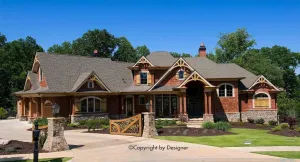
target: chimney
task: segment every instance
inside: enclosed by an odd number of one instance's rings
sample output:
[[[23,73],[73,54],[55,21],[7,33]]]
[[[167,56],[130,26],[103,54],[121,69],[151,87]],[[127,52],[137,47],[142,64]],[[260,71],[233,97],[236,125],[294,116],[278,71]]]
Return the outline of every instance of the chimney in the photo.
[[[198,53],[199,57],[206,57],[206,48],[203,42],[202,42],[199,48]]]
[[[95,49],[93,53],[94,58],[95,57],[98,57],[98,50]]]

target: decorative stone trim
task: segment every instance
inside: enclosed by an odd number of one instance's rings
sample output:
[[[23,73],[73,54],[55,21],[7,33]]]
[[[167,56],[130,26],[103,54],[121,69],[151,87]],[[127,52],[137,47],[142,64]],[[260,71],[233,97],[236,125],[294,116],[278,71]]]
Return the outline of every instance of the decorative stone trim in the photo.
[[[214,118],[213,114],[203,114],[203,121],[209,121],[214,122]]]
[[[98,119],[108,118],[108,113],[97,113],[93,114],[79,114],[71,115],[71,123],[75,123],[81,120],[97,119]]]
[[[271,120],[277,121],[277,109],[262,110],[258,110],[252,109],[253,110],[249,110],[246,112],[242,112],[241,117],[242,115],[242,121],[245,122],[247,121],[247,118],[251,118],[255,120],[256,119],[262,118],[267,122]]]

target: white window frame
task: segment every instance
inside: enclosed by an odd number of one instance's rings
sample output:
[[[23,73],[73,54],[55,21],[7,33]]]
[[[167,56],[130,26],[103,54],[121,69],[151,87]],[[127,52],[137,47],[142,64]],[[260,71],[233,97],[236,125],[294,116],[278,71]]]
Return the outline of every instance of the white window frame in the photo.
[[[139,98],[139,105],[144,105],[148,102],[146,102],[146,97],[143,95],[139,95],[138,100]],[[144,98],[145,103],[141,103],[141,102],[140,98]]]
[[[101,112],[101,98],[93,96],[87,96],[89,97],[85,97],[81,99],[80,100],[80,105],[82,101],[82,100],[86,100],[86,105],[87,103],[86,108],[87,108],[86,112],[89,113]],[[89,112],[88,110],[89,110],[88,104],[89,106],[88,101],[89,98],[93,98],[93,106],[94,104],[93,108],[93,112]],[[100,111],[95,111],[95,105],[96,107],[95,102],[95,101],[97,98],[100,102]]]
[[[255,96],[259,94],[266,94],[268,96],[269,104],[268,108],[271,108],[271,98],[270,94],[267,94],[269,93],[258,91],[260,92],[256,92],[252,97],[252,99],[253,103],[252,108],[262,108],[260,107],[255,107]]]
[[[185,71],[183,69],[179,69],[178,72],[178,80],[184,80],[185,79],[184,75]],[[180,78],[179,72],[183,71],[181,72],[183,72],[183,78]]]
[[[148,71],[141,71],[139,75],[140,75],[140,84],[143,85],[147,85],[148,83],[148,75],[149,75]],[[147,83],[145,84],[142,83],[142,80],[141,73],[146,73],[147,74],[146,79]]]
[[[229,83],[221,83],[223,84],[219,84],[217,90],[218,97],[235,97],[234,92],[234,85],[233,85]],[[224,85],[225,85],[225,93],[224,91],[225,95],[226,96],[219,96],[219,88]],[[232,86],[232,96],[227,96],[227,85]]]
[[[87,87],[90,88],[94,88],[94,81],[89,80],[87,83]],[[90,86],[90,82],[91,84],[93,86]]]

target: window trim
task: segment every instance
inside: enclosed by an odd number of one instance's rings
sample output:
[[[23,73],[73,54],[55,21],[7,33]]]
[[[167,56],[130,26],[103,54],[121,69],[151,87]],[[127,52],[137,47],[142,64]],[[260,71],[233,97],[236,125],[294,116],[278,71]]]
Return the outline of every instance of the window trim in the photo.
[[[185,79],[184,75],[185,71],[183,69],[179,69],[178,72],[178,80],[184,80]],[[180,76],[179,72],[183,72],[183,78],[180,78]]]
[[[87,109],[86,112],[81,111],[79,112],[88,113],[96,113],[101,112],[101,98],[93,96],[88,96],[86,97],[85,97],[81,99],[80,98],[80,103],[81,105],[82,100],[86,100],[86,105],[87,103],[86,108]],[[89,111],[88,107],[89,103],[88,105],[88,100],[89,98],[93,98],[93,106],[94,104],[93,108],[93,112],[89,112],[88,109]],[[100,111],[95,111],[95,107],[96,105],[95,101],[97,98],[100,102]]]
[[[140,105],[146,105],[147,101],[146,103],[146,97],[143,95],[139,95],[138,98],[139,100],[138,104]],[[143,104],[140,102],[141,101],[140,98],[144,98],[145,103]]]
[[[142,85],[147,85],[148,83],[148,81],[148,74],[149,76],[148,71],[140,71],[140,84]],[[141,73],[146,73],[147,74],[146,79],[147,84],[146,82],[146,84],[143,84],[142,81]]]
[[[234,85],[229,83],[221,83],[223,84],[219,84],[217,89],[217,93],[218,97],[235,97],[234,92]],[[219,96],[219,90],[220,86],[223,86],[221,85],[225,85],[225,96]],[[227,85],[232,86],[232,96],[227,96]]]
[[[89,80],[88,82],[87,80],[87,88],[95,88],[94,87],[94,81]],[[90,83],[92,83],[92,86],[90,87]]]
[[[269,93],[258,91],[260,92],[256,92],[252,97],[252,102],[253,100],[252,104],[253,102],[252,108],[265,108],[263,107],[255,107],[255,96],[259,94],[266,94],[268,96],[269,104],[268,108],[271,108],[271,98],[270,94],[267,94]]]

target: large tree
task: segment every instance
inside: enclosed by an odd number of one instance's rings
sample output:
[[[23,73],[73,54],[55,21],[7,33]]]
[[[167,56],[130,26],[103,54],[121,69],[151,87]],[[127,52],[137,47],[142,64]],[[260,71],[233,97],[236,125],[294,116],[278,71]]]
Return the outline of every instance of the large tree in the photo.
[[[182,54],[175,52],[170,52],[171,55],[176,58],[183,57],[192,57],[190,54],[186,53],[182,53]]]
[[[221,33],[221,35],[218,42],[218,46],[216,48],[216,52],[215,50],[216,56],[216,61],[219,63],[228,63],[232,61],[234,59],[238,57],[244,52],[255,45],[255,40],[250,38],[252,37],[250,35],[245,29],[241,28],[243,29],[237,29],[237,31],[230,33]]]
[[[138,57],[136,51],[132,46],[130,42],[124,37],[120,37],[118,40],[118,49],[115,53],[113,57],[113,60],[120,61],[129,62],[133,62],[137,61]]]
[[[53,53],[66,54],[72,54],[72,44],[70,42],[67,41],[63,42],[61,45],[57,44],[52,45],[54,46],[48,47],[50,48],[46,51],[49,53]]]
[[[3,35],[0,31],[0,47],[1,47],[5,44],[7,40],[5,35]]]
[[[150,54],[150,50],[148,49],[146,45],[141,45],[143,46],[138,46],[136,49],[137,54],[138,58],[143,57],[141,56],[145,56],[145,57]]]
[[[77,55],[90,55],[92,54],[94,50],[98,50],[99,56],[107,58],[111,57],[114,51],[117,46],[118,40],[111,34],[105,29],[101,30],[97,29],[93,30],[89,30],[85,33],[84,33],[82,37],[77,39],[73,41],[72,46],[72,54]]]

